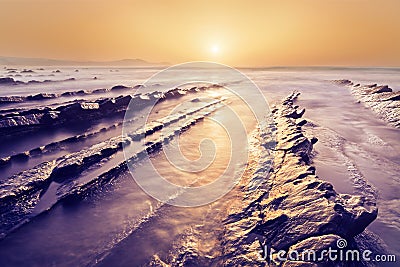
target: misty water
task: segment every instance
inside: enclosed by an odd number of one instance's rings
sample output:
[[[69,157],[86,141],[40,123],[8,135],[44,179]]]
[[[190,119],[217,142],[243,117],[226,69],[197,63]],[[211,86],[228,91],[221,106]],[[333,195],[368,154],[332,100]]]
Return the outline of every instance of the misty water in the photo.
[[[171,250],[177,249],[183,237],[194,233],[200,235],[198,247],[212,258],[221,254],[217,241],[222,229],[222,221],[226,218],[228,206],[240,208],[242,193],[237,186],[226,195],[214,202],[195,208],[174,207],[160,202],[147,195],[135,182],[127,170],[111,183],[95,193],[78,202],[58,204],[7,235],[0,242],[0,266],[34,266],[52,265],[57,266],[139,266],[148,263],[152,256],[167,257]],[[315,145],[313,162],[319,177],[332,183],[338,192],[370,196],[377,199],[379,211],[378,217],[367,229],[381,238],[391,252],[400,255],[400,201],[398,194],[400,187],[400,130],[389,126],[355,99],[348,88],[332,83],[335,79],[349,79],[357,83],[368,84],[387,84],[396,91],[400,90],[400,69],[388,68],[266,68],[268,69],[241,69],[260,89],[271,106],[294,90],[301,92],[297,105],[306,108],[304,118],[313,123],[304,127],[307,135],[317,137],[320,141]],[[51,80],[52,82],[11,85],[0,85],[0,96],[23,96],[41,93],[61,93],[69,91],[92,90],[122,85],[132,87],[142,84],[160,70],[155,68],[118,68],[44,67],[44,69],[32,68],[32,73],[11,73],[6,69],[0,70],[0,77],[10,77],[22,82]],[[212,181],[214,175],[224,171],[230,153],[229,136],[211,120],[205,119],[181,134],[180,139],[185,157],[194,160],[199,157],[199,142],[205,138],[211,138],[217,143],[217,161],[198,178],[198,174],[184,172],[172,166],[161,151],[152,155],[151,160],[157,165],[157,169],[178,184],[196,181],[200,184],[206,184]],[[0,149],[0,157],[18,153],[72,136],[100,129],[118,122],[119,118],[105,118],[96,124],[79,125],[72,129],[54,129],[19,138],[2,138]],[[24,162],[18,162],[0,170],[0,180],[4,181],[10,176],[44,161],[54,159],[68,153],[74,152],[122,133],[121,124],[112,130]],[[105,96],[124,94],[127,92],[106,92],[99,95],[77,96],[7,105],[1,109],[34,107],[79,99],[93,99]],[[182,86],[175,83],[177,73],[154,84],[149,84],[144,91],[160,91]],[[167,114],[167,110],[177,104],[172,101],[167,101],[156,107],[154,118],[161,118]],[[248,113],[242,112],[248,135],[255,129],[255,122]],[[211,114],[210,118],[226,118],[227,111],[223,107]],[[47,198],[43,198],[42,209],[53,199],[54,190],[50,185]],[[138,162],[133,173],[146,174],[146,168]],[[121,152],[106,164],[112,165],[124,159]],[[242,83],[226,76],[226,86]],[[233,103],[239,105],[237,98]],[[198,81],[195,74],[193,80]],[[63,81],[70,78],[75,80]]]

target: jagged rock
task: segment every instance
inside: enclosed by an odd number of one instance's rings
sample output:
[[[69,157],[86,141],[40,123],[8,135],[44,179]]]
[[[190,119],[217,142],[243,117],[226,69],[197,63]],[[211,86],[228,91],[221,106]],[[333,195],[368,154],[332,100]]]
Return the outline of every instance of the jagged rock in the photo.
[[[298,126],[305,126],[303,125],[307,124],[307,120],[304,119],[297,123]]]
[[[65,92],[60,95],[63,96],[70,96],[81,95],[85,95],[90,93],[84,90],[78,90],[80,91]]]
[[[10,157],[4,157],[6,158],[1,158],[0,161],[0,166],[2,166],[8,164],[10,160]]]
[[[44,93],[38,93],[40,94],[32,95],[27,97],[28,100],[38,100],[49,99],[57,97],[57,95],[56,94]]]
[[[30,169],[13,176],[4,182],[0,181],[0,238],[7,234],[12,229],[21,225],[32,216],[32,211],[38,202],[42,194],[53,181],[62,184],[57,188],[55,201],[48,204],[47,209],[59,202],[79,199],[108,184],[122,172],[127,170],[126,160],[113,156],[125,146],[131,144],[132,136],[118,136],[91,146],[74,153],[67,154],[49,162],[45,162]],[[181,119],[186,118],[187,114],[195,115],[189,120],[185,120],[177,127],[171,126],[160,136],[154,137],[152,141],[146,143],[131,156],[130,162],[140,160],[145,153],[158,151],[163,145],[176,136],[175,129],[187,129],[201,118],[221,107],[220,100],[206,102],[203,106],[191,109],[177,117],[173,114],[148,124],[146,128],[141,127],[130,135],[143,138],[162,128],[176,118]],[[91,134],[82,134],[49,144],[11,157],[14,159],[21,156],[30,157],[33,153],[39,154],[43,151],[55,150],[62,145],[85,138]],[[86,180],[77,179],[84,172],[97,171],[98,167],[103,167],[104,163],[116,158],[117,160],[114,165]],[[10,156],[0,160],[0,164],[7,164],[10,160]],[[110,129],[122,124],[122,122],[108,127]],[[127,101],[123,96],[120,101]],[[98,129],[98,133],[103,131]]]
[[[29,101],[34,101],[50,99],[60,97],[83,95],[102,93],[109,91],[109,89],[95,89],[97,90],[90,91],[82,90],[74,91],[70,91],[64,92],[60,94],[48,93],[40,93],[35,95],[23,96],[1,96],[0,99],[0,104],[14,103],[18,102]],[[67,79],[62,81],[71,81],[76,79],[74,78],[71,78]],[[38,81],[37,81],[30,81],[30,83],[42,83]],[[50,80],[46,80],[42,82],[53,82],[55,82]],[[17,82],[13,80],[12,82],[15,83],[23,83],[21,82]]]
[[[29,151],[25,151],[25,152],[14,155],[10,157],[10,160],[15,160],[19,161],[17,160],[21,161],[28,160],[30,156],[30,155]]]
[[[35,80],[31,80],[26,83],[31,84],[37,84],[42,82]]]
[[[75,153],[69,154],[59,160],[57,165],[54,169],[51,174],[52,179],[57,181],[61,181],[66,178],[75,176],[85,169],[89,166],[109,156],[122,149],[123,144],[129,143],[130,138],[119,136],[103,142],[84,150]]]
[[[3,96],[5,97],[0,97],[0,103],[13,103],[22,102],[26,100],[26,97],[18,96]]]
[[[352,85],[353,83],[352,81],[345,79],[341,80],[335,80],[334,82],[338,84],[345,85]]]
[[[312,144],[314,144],[318,142],[318,138],[314,137],[312,137],[310,141],[311,141]]]
[[[37,113],[33,114],[29,114],[21,116],[18,116],[20,115],[0,119],[0,130],[5,129],[4,133],[5,135],[9,128],[15,128],[23,126],[35,126],[40,124],[42,119],[44,115],[43,113]]]
[[[14,79],[9,77],[4,77],[6,78],[0,78],[0,84],[7,84],[5,85],[10,84],[14,84],[15,82],[15,80]]]
[[[387,86],[389,85],[384,85],[382,86],[377,86],[373,88],[374,89],[369,92],[372,93],[377,94],[387,92],[392,92],[392,89]]]
[[[182,89],[176,88],[170,90],[165,93],[159,92],[151,92],[153,93],[120,96],[113,98],[106,98],[88,102],[78,100],[68,104],[54,108],[52,107],[37,108],[13,113],[0,114],[0,134],[9,135],[19,132],[23,133],[27,131],[39,129],[42,127],[54,127],[54,126],[78,123],[82,121],[92,121],[100,119],[106,116],[115,115],[122,116],[126,110],[131,100],[136,101],[130,106],[137,110],[141,109],[150,104],[154,104],[154,100],[161,101],[168,98],[179,98],[193,91],[189,89]],[[6,101],[40,100],[57,97],[60,95],[52,94],[38,94],[25,98],[27,99],[14,97],[2,99]],[[82,90],[75,92],[66,92],[60,96],[82,94],[88,93]],[[91,92],[94,93],[106,92],[108,89],[98,89]]]
[[[23,221],[30,216],[32,210],[39,201],[41,192],[46,189],[49,184],[54,181],[58,182],[62,182],[66,179],[71,179],[90,166],[110,156],[122,148],[122,145],[129,141],[129,138],[119,136],[95,145],[91,147],[72,154],[68,154],[58,159],[42,163],[30,169],[15,175],[0,183],[0,236],[4,235],[11,229]],[[108,181],[114,172],[120,172],[127,166],[122,164],[115,167],[108,173],[102,174],[101,179],[92,181],[81,186],[73,187],[59,196],[59,198],[65,198],[72,194],[76,194],[85,191],[85,188],[89,188],[94,184]]]
[[[20,72],[22,73],[34,73],[34,71],[29,69],[25,69]]]
[[[57,165],[56,161],[51,161],[42,163],[35,167],[31,169],[24,171],[9,178],[5,181],[0,184],[0,199],[2,204],[6,204],[9,199],[28,194],[28,192],[34,191],[38,190],[42,188],[43,184],[49,181],[50,175],[53,170]]]
[[[257,199],[244,209],[243,214],[236,215],[237,219],[227,224],[227,232],[231,233],[239,226],[238,232],[242,234],[234,238],[227,238],[228,249],[232,247],[237,249],[241,252],[231,254],[226,266],[256,251],[246,251],[249,244],[256,240],[274,250],[282,250],[289,251],[290,249],[310,247],[321,248],[333,242],[338,237],[350,240],[363,231],[377,216],[377,209],[375,201],[364,197],[338,194],[331,184],[318,178],[315,174],[315,167],[309,165],[311,161],[312,146],[318,139],[314,138],[308,139],[301,129],[301,124],[297,120],[304,112],[297,112],[298,107],[293,104],[299,93],[292,93],[274,112],[274,119],[277,129],[276,142],[277,140],[273,171],[265,182],[264,188],[268,188],[267,192],[259,192]],[[283,266],[322,266],[312,262],[292,262],[286,261]],[[253,265],[259,265],[259,260],[254,260]],[[278,263],[271,266],[279,266],[283,263]],[[240,253],[246,253],[240,257]],[[245,264],[251,266],[251,262]],[[329,267],[333,263],[327,263]]]
[[[378,115],[378,117],[385,121],[396,128],[400,128],[400,92],[398,91],[394,92],[390,87],[386,85],[380,86],[376,84],[368,85],[363,85],[354,86],[353,83],[343,83],[339,81],[333,81],[339,84],[348,86],[351,90],[351,92],[355,98],[369,108]]]
[[[98,93],[103,93],[108,91],[108,90],[103,88],[101,89],[96,89],[91,92],[95,94]]]
[[[110,89],[113,90],[122,90],[130,88],[129,87],[122,85],[118,85],[114,86]]]
[[[152,259],[151,260],[148,265],[148,266],[153,267],[167,267],[171,266],[167,264],[160,259],[158,255],[153,255]]]

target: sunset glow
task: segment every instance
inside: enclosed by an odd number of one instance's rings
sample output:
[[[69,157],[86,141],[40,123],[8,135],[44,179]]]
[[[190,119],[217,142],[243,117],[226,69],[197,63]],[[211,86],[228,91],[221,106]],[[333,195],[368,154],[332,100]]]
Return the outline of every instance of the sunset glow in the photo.
[[[45,267],[214,266],[311,266],[397,266],[400,253],[400,0],[150,0],[0,0],[0,267],[41,266]]]
[[[262,1],[219,1],[211,5],[203,1],[136,1],[132,0],[96,1],[7,0],[0,0],[0,30],[2,34],[0,45],[0,56],[39,57],[79,60],[114,60],[128,58],[139,58],[153,62],[161,62],[178,63],[195,60],[215,60],[216,54],[220,63],[241,66],[326,65],[400,66],[400,17],[397,13],[400,9],[400,0],[363,1],[357,0],[320,1],[316,0]],[[225,47],[222,54],[222,43]],[[222,41],[219,45],[215,40]]]
[[[220,50],[218,45],[213,45],[211,48],[211,52],[214,54],[218,54]]]

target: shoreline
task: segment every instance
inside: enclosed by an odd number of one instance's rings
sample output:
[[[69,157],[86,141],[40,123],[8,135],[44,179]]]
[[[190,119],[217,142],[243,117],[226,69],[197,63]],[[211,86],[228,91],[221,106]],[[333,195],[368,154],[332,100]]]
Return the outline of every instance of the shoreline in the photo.
[[[387,252],[376,241],[380,238],[364,230],[377,216],[377,208],[375,200],[367,197],[336,193],[331,183],[327,182],[315,175],[316,170],[312,163],[313,146],[319,139],[308,136],[302,127],[307,125],[307,120],[302,118],[306,111],[295,104],[300,93],[294,92],[273,109],[274,124],[265,124],[261,130],[259,146],[266,149],[273,147],[274,140],[270,135],[270,126],[277,130],[277,140],[273,168],[270,172],[261,165],[255,171],[250,180],[241,185],[243,190],[242,211],[232,211],[220,225],[224,228],[221,234],[221,255],[210,258],[193,248],[190,240],[201,234],[195,231],[181,233],[188,236],[183,242],[188,242],[188,250],[171,251],[174,261],[172,265],[180,264],[220,262],[225,266],[240,265],[251,266],[256,263],[262,266],[268,263],[261,259],[260,249],[267,247],[289,251],[295,249],[303,250],[312,247],[319,251],[335,245],[341,238],[348,241],[348,248],[357,248],[370,249],[376,252]],[[48,185],[49,181],[63,182],[67,175],[77,176],[103,164],[108,164],[108,169],[103,171],[103,175],[95,176],[93,180],[82,184],[69,184],[57,190],[57,201],[41,212],[48,214],[52,212],[53,207],[61,203],[74,203],[90,195],[92,190],[100,189],[112,183],[117,176],[126,170],[125,164],[113,155],[119,155],[122,145],[133,140],[139,135],[149,135],[181,118],[170,118],[150,128],[131,136],[132,140],[110,139],[101,142],[95,146],[90,146],[79,151],[48,161],[46,166],[38,165],[13,176],[24,183],[10,190],[4,187],[2,198],[15,202],[16,206],[2,207],[3,211],[13,207],[19,208],[22,213],[21,222],[7,230],[15,231],[33,218],[23,210],[30,212],[31,205],[35,206]],[[115,130],[122,125],[114,122],[110,126],[77,135],[5,157],[0,160],[0,164],[7,166],[20,161],[27,161],[84,141]],[[86,106],[84,101],[78,101],[83,113],[90,112],[91,118],[95,121],[102,116],[102,105],[114,105],[110,112],[118,116],[125,106],[125,102],[114,102],[109,98],[90,102],[98,105]],[[164,92],[166,100],[185,97],[191,94],[195,97],[210,88],[202,87],[184,89],[177,88]],[[214,111],[213,106],[219,103],[208,103],[205,112],[184,126],[188,128]],[[156,140],[143,150],[157,152],[166,140]],[[165,259],[160,259],[156,253],[150,263],[151,266],[169,266]],[[142,102],[160,97],[160,91],[136,97]],[[286,262],[283,266],[317,266],[308,262]],[[29,128],[37,123],[31,124],[29,120],[21,119],[26,124],[18,126]],[[262,155],[261,163],[271,161],[270,154]],[[187,115],[196,115],[200,110],[187,110]],[[39,122],[39,128],[48,129],[48,124]],[[30,108],[28,113],[42,112],[34,108]],[[28,205],[20,201],[23,197]],[[114,99],[125,99],[121,96]],[[10,112],[11,117],[17,115]],[[217,84],[210,87],[218,88]],[[3,180],[0,188],[5,185]],[[68,120],[62,123],[68,125]],[[113,163],[115,168],[109,168]]]
[[[379,118],[395,128],[400,128],[400,91],[395,91],[387,85],[382,85],[374,84],[366,85],[356,84],[349,80],[335,80],[334,83],[348,87],[351,91],[352,95],[361,103],[365,106],[373,111]]]

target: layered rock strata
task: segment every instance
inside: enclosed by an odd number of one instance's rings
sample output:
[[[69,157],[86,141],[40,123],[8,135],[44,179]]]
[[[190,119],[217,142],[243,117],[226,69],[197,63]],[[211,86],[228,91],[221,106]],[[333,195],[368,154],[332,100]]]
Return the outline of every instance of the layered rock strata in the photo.
[[[295,261],[278,259],[279,253],[288,255],[293,251],[300,253],[308,249],[313,249],[317,254],[327,248],[338,249],[337,243],[345,240],[349,244],[346,248],[355,247],[354,237],[361,233],[377,216],[377,211],[376,203],[364,197],[337,193],[331,184],[319,178],[315,173],[315,168],[310,165],[312,148],[317,139],[305,137],[301,127],[307,122],[301,118],[305,110],[299,111],[294,102],[300,93],[294,93],[287,97],[274,111],[274,118],[277,129],[277,143],[273,167],[263,187],[248,193],[250,197],[244,199],[245,207],[241,212],[231,214],[226,224],[226,231],[224,235],[224,266],[326,266],[357,265],[357,262],[332,262],[326,257],[321,260],[315,260],[308,258],[301,258]]]
[[[393,127],[400,128],[400,91],[395,91],[387,85],[380,85],[376,84],[366,85],[356,84],[349,80],[336,80],[334,81],[336,84],[343,85],[349,87],[353,96],[360,102],[377,114],[378,117],[385,121]]]
[[[145,128],[141,127],[122,136],[114,137],[74,153],[67,154],[61,157],[40,164],[10,177],[0,183],[0,238],[42,212],[38,210],[33,212],[44,194],[52,183],[58,186],[53,202],[46,203],[47,210],[61,201],[79,199],[84,197],[92,191],[97,190],[108,184],[123,171],[127,170],[126,160],[131,163],[141,160],[146,154],[158,151],[172,139],[223,106],[222,100],[215,100],[202,103],[183,112],[170,115],[148,123]],[[125,158],[121,155],[123,146],[127,146],[145,138],[146,142],[131,154],[130,158]],[[111,167],[102,167],[108,162],[112,162]],[[160,132],[163,130],[160,135],[153,135],[156,131]]]
[[[122,95],[118,97],[102,98],[92,101],[79,100],[55,107],[49,106],[24,110],[19,110],[7,113],[0,114],[0,134],[4,136],[7,135],[12,135],[16,133],[23,133],[48,127],[58,127],[62,125],[78,124],[84,122],[88,122],[98,120],[102,118],[114,116],[123,116],[130,102],[135,100],[133,107],[138,110],[146,106],[154,104],[154,101],[162,101],[165,99],[171,99],[178,98],[192,92],[208,89],[208,87],[194,87],[186,89],[175,88],[165,92],[154,92],[145,94],[127,95]],[[212,85],[215,89],[219,85]]]

